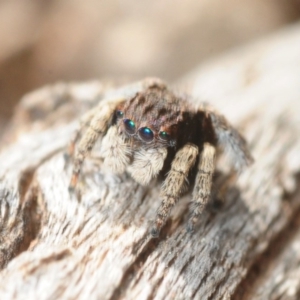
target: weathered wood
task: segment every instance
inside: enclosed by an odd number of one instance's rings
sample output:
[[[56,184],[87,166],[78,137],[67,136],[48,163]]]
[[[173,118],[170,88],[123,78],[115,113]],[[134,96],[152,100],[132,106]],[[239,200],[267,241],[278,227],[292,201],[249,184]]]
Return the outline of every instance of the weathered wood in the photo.
[[[0,299],[185,299],[227,299],[231,297],[238,299],[297,299],[300,290],[299,255],[293,255],[299,247],[299,225],[288,240],[282,238],[300,209],[299,185],[300,155],[300,88],[300,26],[298,25],[262,42],[239,50],[201,68],[185,78],[181,84],[202,101],[210,101],[238,126],[248,139],[256,162],[234,182],[221,158],[215,189],[224,189],[225,201],[224,206],[216,211],[209,207],[192,235],[185,232],[190,193],[184,196],[173,212],[170,220],[158,239],[147,239],[149,227],[159,203],[159,182],[154,182],[149,188],[141,187],[126,175],[116,176],[89,161],[85,164],[83,193],[80,201],[69,195],[67,188],[71,170],[65,167],[63,152],[72,135],[79,114],[109,93],[110,87],[97,82],[84,84],[61,84],[44,88],[25,97],[19,106],[10,130],[6,135],[0,159],[1,170],[0,205],[0,262],[1,268]],[[278,240],[281,250],[274,254],[274,267],[262,254]],[[267,262],[268,270],[261,269],[256,280],[253,275],[255,264]],[[247,286],[248,279],[252,286]]]

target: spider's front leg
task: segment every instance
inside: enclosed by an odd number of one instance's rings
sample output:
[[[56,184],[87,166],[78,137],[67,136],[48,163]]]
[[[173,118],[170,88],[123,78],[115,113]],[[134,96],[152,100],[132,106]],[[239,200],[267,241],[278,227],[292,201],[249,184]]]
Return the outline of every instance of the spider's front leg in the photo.
[[[114,112],[117,106],[125,100],[123,99],[114,99],[102,102],[94,109],[84,117],[84,122],[81,122],[81,127],[71,144],[71,149],[68,151],[74,151],[76,141],[78,140],[80,136],[83,129],[88,125],[85,124],[89,123],[87,129],[84,133],[75,152],[74,158],[72,175],[71,180],[69,186],[69,191],[74,191],[75,187],[76,187],[82,164],[84,162],[85,158],[92,149],[96,142],[98,138],[106,132],[111,124],[113,118]],[[90,117],[90,122],[87,121]]]
[[[90,122],[97,111],[98,107],[96,107],[90,110],[81,117],[79,127],[75,132],[73,137],[68,146],[66,153],[64,153],[64,157],[67,164],[68,164],[69,160],[74,157],[75,147],[76,143],[79,141],[82,136],[82,134],[88,127],[90,123]]]
[[[162,203],[158,209],[154,227],[152,228],[151,233],[152,237],[157,237],[161,229],[166,222],[172,208],[176,203],[178,201],[179,197],[185,189],[188,183],[188,179],[187,178],[190,170],[194,165],[196,161],[198,154],[198,146],[191,144],[187,144],[177,152],[173,161],[171,165],[171,169],[168,174],[163,184],[162,189],[161,195],[162,199]]]
[[[220,114],[212,109],[210,109],[209,114],[216,136],[218,143],[223,149],[228,156],[235,169],[239,172],[246,168],[247,166],[251,165],[254,161],[248,149],[246,141],[240,133],[233,127],[229,123],[224,116]]]
[[[195,224],[198,219],[200,214],[202,213],[210,199],[211,193],[212,183],[212,179],[215,168],[215,162],[216,150],[214,146],[208,143],[204,143],[203,149],[201,153],[200,158],[198,165],[198,171],[195,182],[195,186],[193,192],[193,203],[192,214],[188,224],[188,231],[192,232]]]

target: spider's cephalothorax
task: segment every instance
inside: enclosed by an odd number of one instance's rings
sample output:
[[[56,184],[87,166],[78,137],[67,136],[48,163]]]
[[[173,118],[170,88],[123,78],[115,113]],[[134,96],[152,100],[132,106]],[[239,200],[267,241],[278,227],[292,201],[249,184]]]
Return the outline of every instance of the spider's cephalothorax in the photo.
[[[99,137],[103,135],[100,152],[105,164],[118,174],[127,171],[138,183],[146,185],[162,171],[166,175],[161,192],[162,203],[158,209],[154,226],[150,234],[156,237],[169,216],[170,211],[186,188],[189,175],[192,169],[196,171],[193,194],[193,209],[188,228],[192,230],[194,225],[210,198],[213,174],[215,167],[216,146],[221,146],[229,155],[237,170],[240,170],[251,163],[252,159],[247,149],[245,141],[237,131],[229,125],[224,117],[206,105],[196,106],[171,91],[164,83],[157,79],[147,79],[131,87],[132,93],[128,95],[104,100],[94,109],[88,112],[82,119],[81,127],[70,145],[69,154],[73,157],[74,147],[84,128],[86,129],[75,152],[73,174],[70,185],[70,189],[75,189],[83,161],[92,148]]]

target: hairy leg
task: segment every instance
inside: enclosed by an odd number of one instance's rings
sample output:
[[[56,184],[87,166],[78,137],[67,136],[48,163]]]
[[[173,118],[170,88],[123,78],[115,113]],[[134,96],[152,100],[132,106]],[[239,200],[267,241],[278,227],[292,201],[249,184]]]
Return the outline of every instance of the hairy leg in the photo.
[[[240,134],[237,130],[230,125],[224,116],[212,110],[209,114],[219,143],[226,153],[237,171],[241,171],[248,166],[253,162],[253,158],[248,150],[246,141]]]
[[[162,199],[162,203],[158,209],[154,227],[152,228],[151,233],[153,237],[157,237],[162,227],[165,223],[169,215],[172,208],[177,202],[179,197],[185,189],[188,182],[187,178],[190,170],[194,165],[196,161],[198,154],[198,147],[192,144],[186,144],[183,148],[178,151],[171,165],[171,169],[168,174],[163,184],[162,189],[161,195]]]
[[[215,147],[208,143],[205,143],[203,149],[201,153],[199,162],[198,167],[198,171],[195,182],[195,186],[193,192],[193,203],[192,214],[188,224],[188,231],[193,231],[194,226],[198,219],[200,214],[202,213],[209,200],[210,200],[212,183],[212,179],[215,168],[215,157],[216,151]]]
[[[142,148],[134,154],[133,162],[127,169],[132,178],[137,182],[143,185],[148,184],[151,180],[157,176],[163,167],[165,159],[167,155],[167,148],[147,149]]]
[[[67,163],[70,159],[74,157],[75,146],[82,136],[83,132],[87,129],[90,123],[98,109],[98,107],[95,107],[84,114],[80,120],[79,128],[76,131],[74,135],[68,146],[67,152],[65,154],[65,159]]]
[[[103,135],[107,130],[112,120],[114,111],[118,104],[124,101],[124,99],[113,99],[115,100],[104,101],[99,104],[95,110],[95,113],[90,114],[92,118],[89,125],[87,129],[83,135],[75,152],[74,159],[72,177],[70,182],[69,189],[71,191],[75,189],[81,169],[82,164],[85,159],[86,155],[91,151],[97,140],[99,136]]]

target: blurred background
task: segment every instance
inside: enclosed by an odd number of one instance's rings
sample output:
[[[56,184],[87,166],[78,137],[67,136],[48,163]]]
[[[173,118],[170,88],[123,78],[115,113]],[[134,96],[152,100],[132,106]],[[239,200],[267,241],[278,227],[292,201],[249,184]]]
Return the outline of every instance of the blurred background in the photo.
[[[224,51],[263,37],[300,19],[300,0],[156,0],[54,0],[50,1],[36,0],[0,0],[0,124],[2,128],[8,121],[15,105],[22,95],[43,85],[61,81],[75,81],[106,78],[119,81],[139,79],[146,76],[158,76],[168,81],[176,80],[202,62]]]

